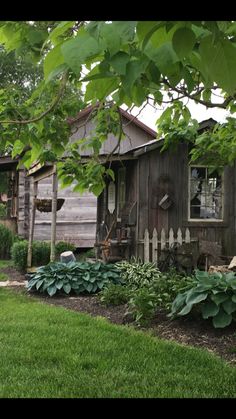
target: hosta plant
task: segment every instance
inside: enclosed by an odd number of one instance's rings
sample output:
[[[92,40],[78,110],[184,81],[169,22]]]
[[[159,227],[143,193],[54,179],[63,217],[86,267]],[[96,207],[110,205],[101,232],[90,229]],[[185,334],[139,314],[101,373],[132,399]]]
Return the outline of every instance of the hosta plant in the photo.
[[[47,293],[52,296],[59,292],[68,294],[74,291],[76,294],[85,293],[94,293],[102,289],[106,285],[113,283],[117,284],[121,282],[119,273],[116,267],[111,264],[106,264],[99,262],[95,263],[83,262],[68,262],[70,263],[55,262],[41,267],[37,269],[36,273],[32,275],[27,285],[27,290],[34,290]]]
[[[135,289],[141,288],[146,286],[150,286],[152,282],[160,278],[162,274],[156,267],[154,263],[147,262],[143,262],[132,257],[130,262],[126,261],[120,262],[116,264],[117,267],[121,274],[122,279],[123,279],[125,284]]]
[[[209,274],[209,273],[202,271],[196,271],[192,287],[184,292],[178,294],[172,304],[170,316],[172,317],[176,316],[184,316],[191,312],[192,309],[197,308],[199,309],[203,319],[212,318],[212,323],[215,328],[223,328],[231,324],[232,320],[236,320],[236,277],[234,273],[222,273],[218,272]]]

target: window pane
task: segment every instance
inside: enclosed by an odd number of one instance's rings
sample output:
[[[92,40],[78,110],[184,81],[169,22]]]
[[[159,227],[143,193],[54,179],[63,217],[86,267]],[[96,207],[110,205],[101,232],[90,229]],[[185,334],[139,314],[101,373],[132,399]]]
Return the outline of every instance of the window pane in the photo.
[[[190,169],[190,218],[209,219],[222,219],[222,179],[220,175],[216,171],[212,171],[208,168],[192,167]]]

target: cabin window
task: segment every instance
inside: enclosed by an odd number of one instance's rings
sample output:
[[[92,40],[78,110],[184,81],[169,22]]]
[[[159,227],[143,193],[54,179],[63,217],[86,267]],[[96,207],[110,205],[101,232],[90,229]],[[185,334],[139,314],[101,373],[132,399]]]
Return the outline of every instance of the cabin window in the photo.
[[[123,167],[118,170],[118,187],[117,206],[117,216],[118,220],[121,219],[121,212],[125,204],[126,186],[126,168]]]
[[[11,171],[1,171],[0,174],[0,218],[4,218],[6,217],[8,218],[15,217],[17,212],[16,189],[16,184],[15,173]]]
[[[222,183],[222,176],[215,169],[214,171],[208,167],[190,166],[190,183],[189,206],[189,215],[191,220],[222,220],[223,218],[222,210],[223,206]]]

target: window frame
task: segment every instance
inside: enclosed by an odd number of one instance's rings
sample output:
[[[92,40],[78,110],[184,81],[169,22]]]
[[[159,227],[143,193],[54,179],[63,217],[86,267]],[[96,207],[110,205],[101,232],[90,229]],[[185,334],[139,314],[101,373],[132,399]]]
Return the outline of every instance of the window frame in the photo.
[[[188,222],[201,223],[223,223],[224,221],[224,171],[221,176],[222,184],[221,194],[222,210],[222,214],[221,218],[191,218],[191,203],[190,198],[191,194],[191,190],[190,186],[191,182],[191,169],[194,168],[203,168],[208,169],[212,167],[210,166],[202,165],[198,164],[194,165],[195,164],[191,164],[188,168],[188,204],[187,202],[188,208]]]

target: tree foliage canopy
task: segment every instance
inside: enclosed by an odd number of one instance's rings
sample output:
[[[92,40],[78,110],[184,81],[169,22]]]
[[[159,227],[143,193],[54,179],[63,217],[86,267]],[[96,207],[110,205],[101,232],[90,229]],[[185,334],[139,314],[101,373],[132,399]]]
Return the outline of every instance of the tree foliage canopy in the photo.
[[[236,21],[97,21],[25,22],[1,21],[0,26],[0,43],[8,54],[13,54],[25,62],[33,63],[37,70],[41,65],[43,69],[43,79],[25,100],[19,100],[18,82],[10,90],[4,87],[0,89],[0,127],[1,141],[4,146],[10,144],[13,148],[13,155],[21,155],[24,163],[28,168],[35,159],[59,161],[66,150],[67,158],[59,163],[60,175],[66,185],[77,179],[77,189],[87,188],[97,194],[101,192],[106,176],[112,176],[112,171],[99,165],[99,148],[111,129],[121,140],[123,135],[120,119],[116,114],[118,107],[125,104],[130,109],[133,105],[140,107],[148,102],[155,106],[166,104],[166,108],[158,122],[158,135],[165,137],[165,147],[180,140],[192,142],[192,159],[201,159],[207,150],[208,163],[213,158],[214,164],[223,165],[233,162],[235,158],[236,135],[234,113],[236,109]],[[99,104],[96,113],[99,123],[88,145],[93,151],[93,158],[86,166],[78,165],[80,139],[71,146],[68,141],[70,129],[66,121],[67,116],[73,116],[85,104]],[[192,100],[209,108],[217,107],[228,110],[232,115],[225,124],[217,124],[212,133],[197,134],[198,123],[191,118],[191,114],[183,99]],[[80,92],[83,86],[84,92],[83,104],[80,100]]]

